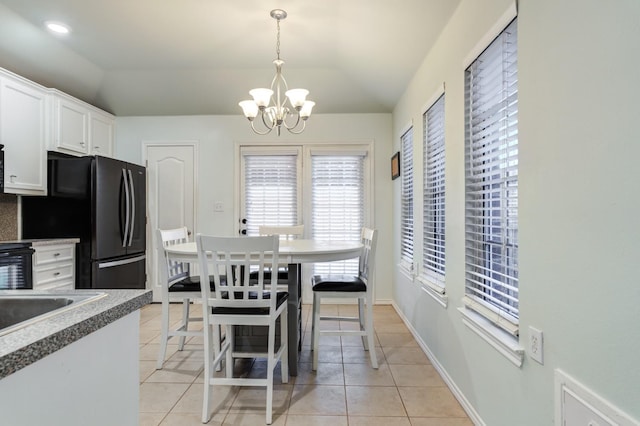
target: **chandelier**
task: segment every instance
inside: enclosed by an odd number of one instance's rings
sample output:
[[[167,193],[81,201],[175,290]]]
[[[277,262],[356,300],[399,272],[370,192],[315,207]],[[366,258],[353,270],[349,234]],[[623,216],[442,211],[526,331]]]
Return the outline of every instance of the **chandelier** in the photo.
[[[290,132],[296,134],[302,133],[305,128],[306,121],[309,117],[315,103],[305,99],[309,92],[305,89],[289,89],[282,73],[282,68],[284,61],[280,59],[280,21],[287,17],[286,11],[279,9],[273,9],[269,15],[277,21],[277,27],[276,58],[273,62],[276,68],[276,74],[271,83],[270,88],[257,88],[248,92],[254,99],[239,102],[239,106],[243,109],[244,116],[250,121],[252,129],[256,134],[265,135],[276,129],[277,135],[281,135],[281,127],[285,128]],[[261,129],[257,129],[254,120],[259,115],[262,122]]]

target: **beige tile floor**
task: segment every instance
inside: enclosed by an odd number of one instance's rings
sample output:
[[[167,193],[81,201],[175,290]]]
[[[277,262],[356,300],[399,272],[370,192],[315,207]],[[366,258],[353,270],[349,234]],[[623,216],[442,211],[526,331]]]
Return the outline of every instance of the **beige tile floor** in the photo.
[[[321,338],[318,372],[311,371],[310,326],[309,306],[303,305],[303,343],[299,364],[299,375],[282,384],[277,370],[273,404],[274,410],[273,425],[298,426],[374,426],[383,425],[406,426],[472,426],[470,420],[391,306],[374,306],[374,325],[376,332],[376,351],[380,365],[377,371],[370,367],[368,353],[363,350],[360,338],[326,336]],[[143,308],[141,314],[140,341],[140,426],[171,425],[201,425],[201,414],[203,387],[203,360],[202,337],[188,338],[184,351],[178,351],[176,338],[170,341],[166,361],[162,370],[155,370],[160,330],[160,305],[154,304]],[[265,388],[223,387],[214,389],[214,413],[209,425],[265,425]],[[266,363],[261,360],[248,360],[244,362],[236,361],[236,368],[248,370],[248,374],[259,376],[265,371]],[[323,305],[323,313],[332,311],[344,315],[353,314],[354,305]],[[178,321],[181,307],[177,304],[171,306],[171,319]],[[353,323],[334,323],[334,327],[353,327]],[[194,310],[199,310],[200,305],[194,305]]]

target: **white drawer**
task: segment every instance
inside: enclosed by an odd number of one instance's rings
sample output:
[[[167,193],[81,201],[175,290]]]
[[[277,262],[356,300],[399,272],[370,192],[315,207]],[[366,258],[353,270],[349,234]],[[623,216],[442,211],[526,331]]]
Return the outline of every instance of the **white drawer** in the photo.
[[[72,262],[59,265],[54,265],[51,267],[46,268],[40,267],[35,268],[34,287],[40,289],[42,285],[55,281],[68,280],[73,280],[74,276],[74,265]]]
[[[38,247],[35,249],[34,262],[34,266],[46,265],[55,262],[67,261],[73,259],[75,254],[75,244],[68,244],[64,245],[57,245]]]
[[[37,290],[73,290],[75,287],[74,281],[71,278],[66,280],[58,281],[54,281],[49,283],[37,286]]]

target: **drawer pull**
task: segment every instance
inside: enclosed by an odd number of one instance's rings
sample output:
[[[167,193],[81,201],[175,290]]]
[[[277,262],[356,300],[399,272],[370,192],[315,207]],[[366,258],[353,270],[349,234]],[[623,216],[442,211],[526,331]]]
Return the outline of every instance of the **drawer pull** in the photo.
[[[60,275],[60,272],[56,272],[55,271],[54,276],[56,276]]]
[[[61,253],[57,252],[52,255],[55,257],[60,256],[60,254]]]

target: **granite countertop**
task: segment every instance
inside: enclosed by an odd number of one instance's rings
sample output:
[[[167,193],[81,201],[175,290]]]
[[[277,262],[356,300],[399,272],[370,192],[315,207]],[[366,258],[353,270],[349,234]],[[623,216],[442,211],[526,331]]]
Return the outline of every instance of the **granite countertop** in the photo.
[[[36,247],[43,246],[59,244],[72,244],[81,242],[79,238],[48,238],[46,239],[24,239],[8,241],[0,241],[0,243],[31,243],[31,247]]]
[[[0,295],[19,295],[31,292],[36,294],[55,295],[71,294],[75,295],[105,293],[104,297],[82,304],[6,334],[0,336],[0,379],[9,375],[33,363],[58,350],[150,303],[152,299],[152,292],[148,290],[51,290],[47,291],[31,290],[1,290]]]

